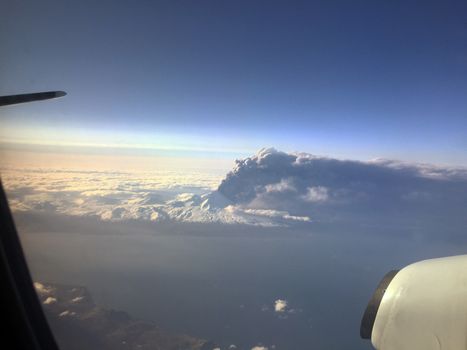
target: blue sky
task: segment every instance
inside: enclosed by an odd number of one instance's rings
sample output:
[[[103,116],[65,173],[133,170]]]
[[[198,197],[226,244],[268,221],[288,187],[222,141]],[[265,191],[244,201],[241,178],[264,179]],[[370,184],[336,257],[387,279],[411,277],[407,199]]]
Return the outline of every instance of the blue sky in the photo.
[[[3,126],[0,135],[4,141],[40,142],[223,151],[244,154],[265,146],[359,159],[378,157],[467,165],[467,3],[463,1],[180,1],[37,1],[6,2],[0,14],[0,39],[3,49],[0,57],[1,93],[7,94],[42,90],[63,89],[69,94],[66,98],[52,102],[5,108],[0,113]]]

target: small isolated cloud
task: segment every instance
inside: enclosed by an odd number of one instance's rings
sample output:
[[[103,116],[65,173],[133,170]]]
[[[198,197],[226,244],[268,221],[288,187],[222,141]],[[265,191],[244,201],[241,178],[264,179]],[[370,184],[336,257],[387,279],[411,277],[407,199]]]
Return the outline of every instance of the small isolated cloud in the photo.
[[[70,301],[73,303],[77,303],[83,300],[84,298],[83,296],[79,296],[74,298]]]
[[[263,346],[259,345],[256,345],[258,346],[254,346],[254,347],[250,349],[253,350],[268,350],[268,347]]]
[[[53,297],[47,297],[45,301],[44,300],[43,304],[47,305],[56,303],[57,301],[57,299]]]
[[[273,309],[280,319],[288,319],[291,315],[303,312],[300,308],[290,307],[290,302],[284,299],[277,299],[274,303],[273,305]],[[263,308],[262,311],[268,311],[268,308]]]
[[[289,303],[285,300],[281,299],[277,299],[274,303],[274,308],[275,312],[282,313],[286,311],[288,304]]]
[[[64,311],[59,314],[59,317],[72,316],[76,316],[76,312],[67,310]]]
[[[38,294],[43,296],[51,294],[53,291],[54,293],[54,288],[45,286],[45,285],[39,282],[34,282],[34,286],[36,291]]]

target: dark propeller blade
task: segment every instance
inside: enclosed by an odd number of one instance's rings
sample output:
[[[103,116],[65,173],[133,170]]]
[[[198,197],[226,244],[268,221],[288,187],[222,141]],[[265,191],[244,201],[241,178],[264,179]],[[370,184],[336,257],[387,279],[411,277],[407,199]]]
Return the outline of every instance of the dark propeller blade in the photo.
[[[0,106],[2,106],[22,103],[36,101],[49,99],[61,97],[66,95],[66,92],[62,91],[50,91],[48,92],[43,92],[27,94],[23,94],[6,96],[0,96]]]

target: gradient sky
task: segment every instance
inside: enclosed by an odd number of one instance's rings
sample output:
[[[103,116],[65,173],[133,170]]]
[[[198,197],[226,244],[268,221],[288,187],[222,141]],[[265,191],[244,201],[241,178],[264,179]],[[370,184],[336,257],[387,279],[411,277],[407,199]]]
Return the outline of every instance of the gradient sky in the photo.
[[[295,150],[340,157],[362,159],[381,157],[449,164],[467,165],[467,1],[357,1],[173,1],[8,1],[3,2],[0,13],[0,40],[2,47],[0,58],[0,94],[7,94],[58,89],[67,91],[69,95],[61,100],[5,108],[0,111],[2,126],[0,133],[1,140],[11,142],[114,146],[231,152],[237,154],[250,153],[261,147],[272,146],[288,151]]]

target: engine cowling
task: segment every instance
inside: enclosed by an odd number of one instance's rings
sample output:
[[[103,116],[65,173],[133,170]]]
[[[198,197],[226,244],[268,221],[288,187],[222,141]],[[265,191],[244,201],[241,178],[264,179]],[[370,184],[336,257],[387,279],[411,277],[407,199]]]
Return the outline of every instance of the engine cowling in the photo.
[[[374,347],[379,350],[435,350],[443,349],[456,350],[467,349],[467,255],[462,255],[421,261],[407,266],[399,271],[392,271],[385,276],[378,286],[363,315],[360,332],[362,338],[370,339]]]

